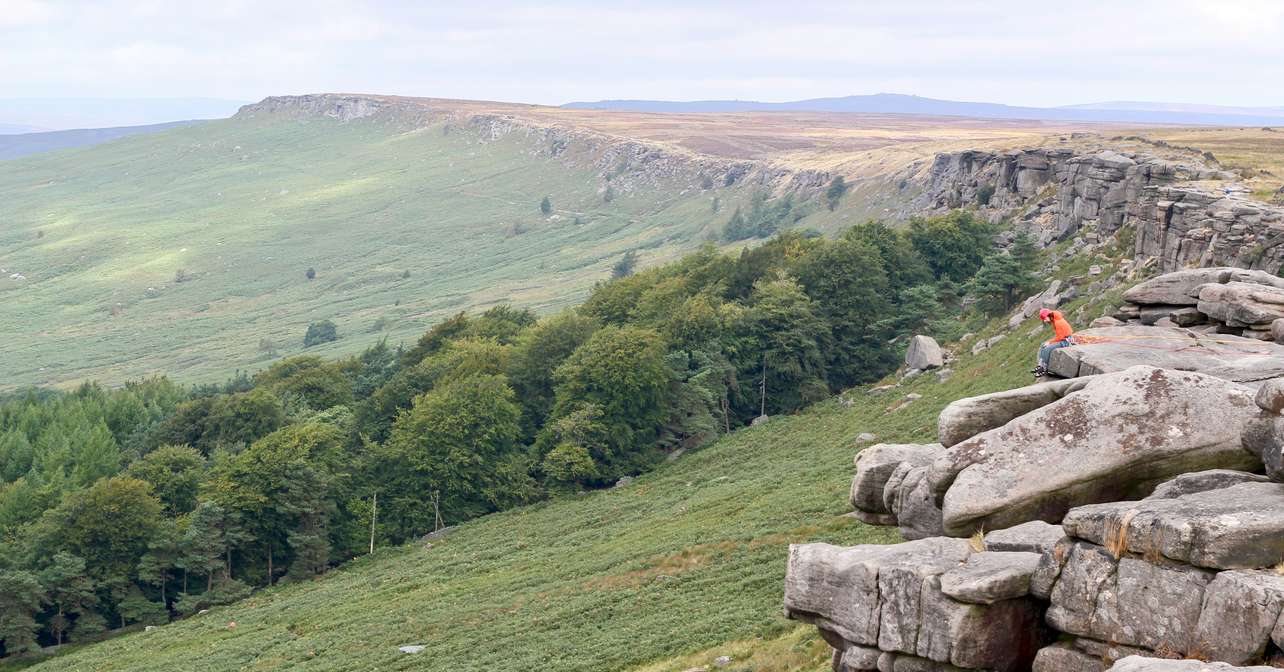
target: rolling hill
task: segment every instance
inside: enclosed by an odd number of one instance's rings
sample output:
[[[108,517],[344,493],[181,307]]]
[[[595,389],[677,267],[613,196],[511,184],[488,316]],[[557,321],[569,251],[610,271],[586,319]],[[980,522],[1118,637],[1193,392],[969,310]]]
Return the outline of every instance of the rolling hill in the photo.
[[[26,132],[8,135],[0,134],[0,161],[18,158],[24,156],[56,150],[89,147],[133,135],[157,132],[202,122],[196,121],[178,121],[150,125],[38,132]]]
[[[718,237],[729,216],[755,193],[795,191],[809,214],[799,225],[824,230],[878,216],[905,199],[890,174],[930,158],[935,148],[1035,141],[1074,126],[881,115],[647,115],[463,101],[343,95],[270,98],[227,119],[116,140],[96,147],[29,156],[0,163],[0,333],[7,346],[0,366],[0,389],[32,384],[65,386],[90,378],[112,385],[161,371],[184,383],[214,381],[300,351],[307,324],[327,318],[337,323],[341,340],[309,351],[329,357],[358,351],[386,337],[393,343],[416,339],[429,325],[454,312],[510,301],[545,313],[576,302],[627,251],[637,251],[644,266],[672,258]],[[853,187],[835,212],[809,203],[834,174],[846,174]],[[547,216],[539,208],[545,195],[552,206]]]

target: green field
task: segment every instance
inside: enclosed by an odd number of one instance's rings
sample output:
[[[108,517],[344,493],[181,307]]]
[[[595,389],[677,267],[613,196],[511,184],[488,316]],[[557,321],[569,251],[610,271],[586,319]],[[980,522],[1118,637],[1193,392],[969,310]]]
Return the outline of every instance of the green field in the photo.
[[[743,196],[737,189],[692,189],[684,181],[621,192],[606,203],[594,155],[552,157],[519,132],[485,143],[474,133],[436,125],[411,131],[388,122],[238,118],[0,163],[0,340],[0,390],[28,384],[65,385],[88,378],[114,384],[161,371],[184,383],[215,381],[299,351],[308,322],[329,318],[338,324],[341,341],[315,350],[324,357],[354,352],[386,336],[394,343],[413,340],[440,317],[460,310],[509,301],[546,311],[577,302],[626,250],[638,249],[643,266],[665,261],[715,235],[728,213],[713,214],[712,198],[731,203]],[[538,204],[550,195],[554,212],[544,217]]]
[[[312,582],[268,589],[243,602],[148,632],[140,632],[83,647],[32,668],[38,670],[384,670],[524,671],[684,670],[727,654],[737,658],[729,671],[820,670],[828,668],[828,650],[811,629],[782,619],[780,608],[787,544],[794,541],[887,542],[899,539],[894,531],[866,526],[844,516],[856,435],[870,430],[886,441],[930,440],[935,434],[935,416],[942,406],[956,398],[1025,384],[1038,335],[1028,333],[1033,321],[983,354],[963,354],[945,384],[928,374],[890,392],[852,391],[850,408],[833,399],[797,416],[777,417],[762,426],[737,432],[619,488],[549,502],[475,520],[442,539],[379,551]],[[895,411],[887,409],[909,391],[924,397]],[[398,645],[426,644],[422,654],[403,655]]]

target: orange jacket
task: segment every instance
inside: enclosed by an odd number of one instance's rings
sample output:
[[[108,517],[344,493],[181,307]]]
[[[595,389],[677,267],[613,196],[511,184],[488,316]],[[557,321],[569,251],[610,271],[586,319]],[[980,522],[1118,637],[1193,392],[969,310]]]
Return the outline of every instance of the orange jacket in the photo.
[[[1046,343],[1054,343],[1065,339],[1073,335],[1074,331],[1070,324],[1064,318],[1061,312],[1053,310],[1050,314],[1050,320],[1055,332],[1055,336]]]

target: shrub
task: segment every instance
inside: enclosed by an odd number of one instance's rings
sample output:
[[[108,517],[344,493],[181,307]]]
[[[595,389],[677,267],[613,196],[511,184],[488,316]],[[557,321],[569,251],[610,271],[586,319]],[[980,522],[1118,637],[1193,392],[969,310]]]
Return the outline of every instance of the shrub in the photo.
[[[845,179],[841,174],[833,178],[825,194],[828,208],[830,211],[834,211],[838,205],[842,197],[846,192],[848,188]]]
[[[988,184],[978,186],[976,193],[976,199],[978,203],[983,206],[988,206],[995,192],[995,186]]]
[[[334,323],[328,320],[323,321],[311,323],[308,328],[304,338],[304,347],[310,347],[338,340],[337,329]]]
[[[612,277],[616,279],[626,277],[633,274],[637,263],[637,256],[635,251],[631,250],[624,254],[622,258],[612,267]]]
[[[305,277],[309,280],[313,280],[316,276],[316,270],[312,267],[308,267],[305,272]]]
[[[546,216],[552,213],[552,207],[550,199],[548,196],[545,196],[540,204],[540,212]]]

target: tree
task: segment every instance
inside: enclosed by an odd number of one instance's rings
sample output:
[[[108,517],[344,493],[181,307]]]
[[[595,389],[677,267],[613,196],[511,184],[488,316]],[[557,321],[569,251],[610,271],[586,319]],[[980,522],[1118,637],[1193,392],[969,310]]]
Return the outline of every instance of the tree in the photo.
[[[311,323],[308,328],[304,338],[304,347],[311,347],[325,343],[336,341],[338,338],[336,325],[328,319],[323,321]]]
[[[305,272],[305,277],[309,280],[315,279],[316,275],[316,270],[312,267],[308,267]]]
[[[612,278],[616,279],[626,277],[633,274],[635,268],[637,263],[637,255],[635,251],[629,249],[622,257],[612,268]]]
[[[137,575],[140,581],[160,588],[160,604],[168,608],[167,586],[171,578],[170,573],[171,569],[182,565],[182,539],[176,523],[172,518],[162,522],[153,538],[149,543],[146,553],[140,558],[137,569]]]
[[[812,302],[811,309],[826,322],[829,333],[822,343],[825,350],[825,377],[832,391],[880,378],[895,366],[895,357],[885,342],[891,337],[884,322],[891,313],[891,290],[877,249],[858,237],[844,237],[839,240],[816,247],[801,258],[794,267],[798,280]],[[787,295],[782,291],[776,297],[783,301]]]
[[[841,199],[848,189],[845,179],[842,175],[836,175],[831,181],[825,193],[825,197],[829,211],[834,211],[837,207]]]
[[[613,187],[608,184],[603,193],[603,201],[606,203],[611,203],[615,197],[615,193]]]
[[[142,623],[152,625],[163,624],[168,621],[169,611],[163,603],[149,600],[137,586],[131,585],[117,605],[117,610],[121,620],[122,626],[129,623]]]
[[[978,297],[983,308],[992,313],[1002,313],[1012,309],[1022,293],[1034,286],[1034,278],[1015,258],[1006,253],[995,253],[986,258],[970,285],[972,293]]]
[[[604,477],[611,478],[636,469],[648,462],[660,426],[667,414],[666,394],[672,374],[664,361],[664,344],[659,334],[646,328],[608,326],[597,331],[568,357],[555,372],[555,400],[552,417],[556,419],[565,418],[586,404],[596,404],[601,410],[601,422],[609,434],[609,449],[599,462]]]
[[[793,277],[783,276],[755,284],[751,305],[741,312],[733,324],[734,350],[737,356],[738,377],[742,386],[741,398],[752,401],[751,414],[755,415],[765,410],[768,414],[793,411],[827,395],[824,349],[829,337],[829,327],[816,313],[816,307]]]
[[[69,553],[59,552],[53,556],[51,564],[42,571],[40,577],[49,601],[57,610],[49,623],[50,631],[59,645],[63,644],[65,636],[74,628],[70,617],[75,617],[74,626],[77,633],[86,635],[95,634],[104,630],[103,620],[93,609],[98,603],[94,582],[87,572],[85,560]]]
[[[434,388],[416,399],[411,409],[399,415],[383,453],[385,461],[392,461],[401,477],[392,486],[386,515],[401,518],[401,525],[423,530],[426,522],[424,517],[408,510],[429,504],[432,490],[438,492],[441,514],[450,525],[497,509],[503,479],[498,467],[515,451],[520,430],[520,410],[514,401],[513,393],[502,376],[481,374],[462,378]]]
[[[937,279],[947,277],[956,282],[966,282],[980,267],[983,260],[993,247],[994,226],[966,211],[956,210],[946,215],[924,219],[918,218],[911,220],[909,230],[910,241],[923,259],[927,261]]]
[[[539,205],[541,213],[545,216],[551,215],[552,210],[552,206],[550,198],[546,195],[542,200]]]
[[[588,339],[597,328],[597,322],[573,310],[569,310],[544,319],[525,331],[514,346],[505,371],[510,384],[522,409],[523,435],[530,439],[545,422],[554,402],[554,371],[573,352]]]
[[[1021,268],[1031,272],[1037,267],[1040,255],[1039,248],[1026,230],[1022,229],[1015,234],[1008,252]]]
[[[294,396],[304,401],[310,409],[320,410],[351,403],[353,399],[351,382],[333,365],[317,357],[308,356],[288,359],[277,363],[256,377],[256,384],[269,388],[275,394],[283,397]]]
[[[195,508],[198,489],[204,473],[205,461],[199,451],[188,446],[165,445],[133,462],[126,471],[126,475],[145,481],[151,485],[153,494],[160,502],[169,516],[183,515]]]
[[[48,552],[63,551],[84,559],[89,577],[99,585],[128,578],[132,575],[138,560],[145,552],[160,523],[162,508],[147,482],[127,476],[117,476],[100,480],[85,490],[68,493],[56,508],[44,514],[36,531],[38,547]]]
[[[933,323],[944,317],[944,310],[938,299],[938,288],[932,285],[926,284],[904,289],[898,296],[893,324],[897,334],[914,334],[921,333]]]
[[[216,572],[224,569],[224,579],[230,579],[231,564],[230,559],[232,551],[243,543],[247,538],[237,517],[215,502],[203,500],[189,516],[186,529],[179,541],[180,556],[178,566],[184,569],[184,593],[187,593],[186,573],[193,572],[207,579],[206,592],[213,589]]]
[[[36,637],[40,627],[35,617],[46,602],[47,593],[36,575],[28,571],[12,570],[0,570],[0,640],[7,655],[40,650]]]

